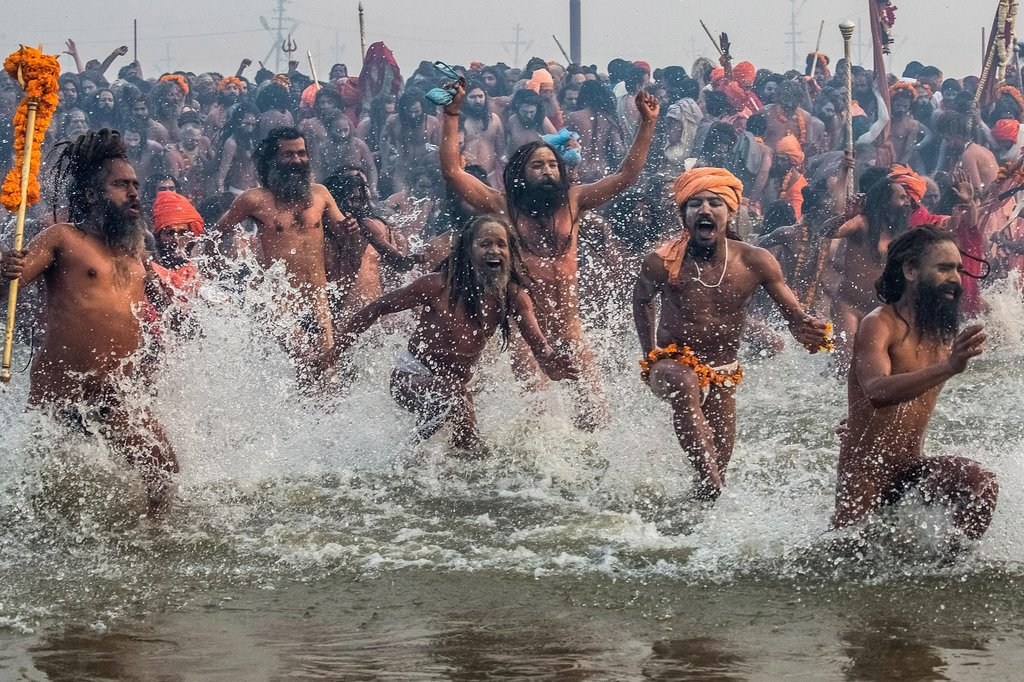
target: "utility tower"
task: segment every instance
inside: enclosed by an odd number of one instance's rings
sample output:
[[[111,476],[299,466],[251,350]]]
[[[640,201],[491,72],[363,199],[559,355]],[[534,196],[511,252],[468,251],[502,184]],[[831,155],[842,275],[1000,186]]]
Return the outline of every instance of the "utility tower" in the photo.
[[[518,22],[514,27],[515,35],[515,40],[512,42],[503,42],[502,44],[507,53],[511,51],[513,55],[514,67],[521,68],[520,57],[522,47],[523,51],[532,47],[533,41],[524,41],[520,38],[523,28]]]
[[[274,42],[263,61],[266,65],[272,54],[274,57],[274,69],[276,73],[281,73],[282,46],[286,38],[295,27],[295,21],[285,15],[285,7],[290,0],[276,0],[272,23],[261,15],[260,20],[262,27],[273,37]],[[290,24],[291,28],[286,31],[286,24]]]

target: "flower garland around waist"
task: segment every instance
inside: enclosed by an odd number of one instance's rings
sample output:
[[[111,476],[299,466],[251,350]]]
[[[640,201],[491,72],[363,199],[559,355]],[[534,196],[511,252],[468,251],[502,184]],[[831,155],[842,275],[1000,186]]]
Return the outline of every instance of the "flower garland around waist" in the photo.
[[[665,348],[655,348],[643,359],[639,361],[641,369],[641,379],[645,382],[649,382],[651,367],[660,360],[667,359],[678,361],[694,370],[698,378],[699,387],[703,389],[713,384],[728,387],[737,386],[743,379],[743,370],[738,365],[735,370],[727,372],[720,372],[708,365],[700,362],[696,355],[688,346],[684,346],[680,349],[677,344],[671,344]]]

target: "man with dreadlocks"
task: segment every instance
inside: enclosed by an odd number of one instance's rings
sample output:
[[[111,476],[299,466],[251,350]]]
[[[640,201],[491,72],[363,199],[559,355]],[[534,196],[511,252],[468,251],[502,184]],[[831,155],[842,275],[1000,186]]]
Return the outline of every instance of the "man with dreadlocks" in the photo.
[[[55,193],[63,190],[63,196],[53,196],[53,206],[67,206],[68,222],[59,222],[43,230],[21,251],[7,251],[0,262],[0,288],[5,298],[11,279],[26,285],[43,276],[46,288],[46,330],[44,342],[32,364],[29,402],[88,432],[94,428],[133,465],[140,470],[146,484],[150,513],[158,512],[169,503],[171,475],[179,470],[176,457],[158,422],[146,407],[131,404],[133,393],[143,391],[145,378],[139,350],[143,347],[145,331],[139,312],[152,309],[147,298],[147,285],[156,286],[156,274],[145,265],[144,238],[146,227],[142,217],[137,176],[126,156],[126,146],[117,132],[105,129],[59,145],[54,174]]]
[[[889,504],[895,503],[916,486],[926,502],[950,507],[952,523],[969,539],[979,539],[989,526],[999,493],[995,475],[970,459],[952,456],[925,457],[923,450],[924,434],[946,380],[965,371],[969,360],[981,354],[986,336],[981,325],[973,325],[958,333],[959,302],[961,295],[961,256],[951,232],[931,227],[923,227],[901,235],[890,243],[883,272],[874,285],[882,305],[863,318],[856,338],[848,381],[848,417],[839,455],[833,529],[850,525]]]
[[[292,127],[279,127],[272,130],[257,148],[253,156],[261,186],[241,193],[214,228],[215,234],[234,232],[238,224],[250,217],[257,223],[255,251],[261,266],[267,269],[279,261],[284,264],[288,280],[293,289],[284,299],[289,310],[299,317],[299,325],[284,343],[297,363],[300,381],[308,385],[314,383],[333,363],[334,335],[327,295],[324,253],[325,228],[354,232],[358,227],[343,216],[334,199],[324,186],[313,182],[309,158],[302,133]]]
[[[570,362],[555,353],[542,333],[519,272],[520,257],[516,235],[505,218],[495,215],[482,215],[471,220],[455,240],[450,255],[438,270],[378,299],[356,314],[346,329],[338,335],[339,349],[348,346],[382,316],[419,307],[418,322],[405,352],[399,357],[391,378],[392,396],[401,407],[417,414],[419,438],[427,439],[447,423],[452,423],[452,445],[474,455],[485,454],[477,429],[472,397],[467,388],[476,365],[490,337],[500,328],[503,348],[508,346],[513,319],[544,372],[554,380],[575,376]]]
[[[454,100],[445,107],[440,155],[442,173],[451,188],[480,213],[503,213],[509,217],[524,253],[525,276],[536,307],[540,327],[553,343],[573,353],[575,365],[586,386],[577,386],[576,425],[592,430],[605,420],[602,387],[590,348],[584,339],[579,309],[577,256],[580,216],[586,211],[604,204],[635,182],[643,168],[652,139],[659,110],[658,101],[643,90],[634,98],[642,119],[634,143],[618,171],[593,183],[570,186],[565,164],[552,146],[540,140],[526,144],[515,150],[504,171],[504,193],[488,186],[464,170],[459,162],[457,139],[460,109],[465,95],[465,84],[461,80],[453,85]]]

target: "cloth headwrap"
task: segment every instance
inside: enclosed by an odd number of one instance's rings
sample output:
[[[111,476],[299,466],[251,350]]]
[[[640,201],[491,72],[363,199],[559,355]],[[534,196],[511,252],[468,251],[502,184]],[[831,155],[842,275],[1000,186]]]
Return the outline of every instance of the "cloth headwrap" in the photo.
[[[290,90],[290,80],[287,75],[283,73],[273,75],[271,82],[281,85],[286,89]]]
[[[225,90],[228,85],[233,84],[241,91],[246,90],[245,85],[241,79],[235,76],[230,76],[221,78],[217,85],[218,92]]]
[[[154,234],[168,227],[179,225],[187,225],[194,235],[199,236],[204,233],[204,221],[196,209],[186,197],[170,191],[158,192],[153,207],[153,230]]]
[[[300,107],[312,109],[315,105],[315,100],[317,92],[319,91],[321,86],[317,83],[312,83],[303,90],[300,97]]]
[[[908,166],[899,164],[895,164],[891,167],[888,175],[889,179],[901,185],[909,197],[919,204],[920,204],[926,192],[927,188],[925,180]]]
[[[1009,85],[1002,85],[995,90],[994,97],[994,101],[1004,96],[1007,96],[1014,100],[1021,111],[1024,115],[1024,98],[1018,89]]]
[[[359,104],[362,100],[363,94],[358,77],[346,77],[348,78],[337,79],[334,84],[335,89],[342,99],[343,105],[348,106],[354,106]]]
[[[991,130],[994,138],[998,141],[1010,142],[1017,143],[1021,123],[1013,119],[1001,119],[993,125]]]
[[[633,65],[640,68],[645,71],[649,75],[651,75],[652,71],[650,64],[647,61],[638,60],[633,62]]]
[[[579,146],[569,147],[568,145],[571,140],[580,140],[579,134],[562,127],[557,133],[541,135],[541,139],[554,148],[557,154],[567,166],[573,167],[579,164],[582,160],[581,154]]]
[[[678,176],[674,184],[674,201],[677,206],[682,205],[692,196],[703,191],[710,191],[721,196],[731,212],[738,211],[743,191],[743,184],[738,178],[726,169],[715,167],[703,167],[690,169]]]
[[[185,95],[188,95],[190,91],[187,79],[183,76],[179,74],[165,74],[159,78],[159,82],[168,82],[168,81],[176,83],[183,91]]]
[[[530,79],[525,85],[525,87],[539,94],[542,90],[542,86],[547,85],[553,87],[554,83],[553,78],[549,71],[541,68],[534,71]]]
[[[748,97],[746,93],[738,82],[731,80],[720,79],[715,85],[715,89],[723,93],[732,107],[738,112],[742,112],[747,105]]]
[[[748,61],[743,61],[736,64],[733,68],[733,76],[744,88],[748,88],[752,87],[756,74],[756,70],[753,64]]]
[[[715,83],[716,81],[725,77],[725,72],[724,67],[719,66],[712,69],[710,77],[710,82]]]
[[[789,133],[776,143],[775,151],[788,157],[793,166],[799,166],[803,164],[805,159],[805,155],[797,138]]]
[[[900,93],[904,93],[910,96],[912,100],[917,100],[917,89],[911,84],[905,81],[901,81],[894,84],[890,87],[890,99]]]

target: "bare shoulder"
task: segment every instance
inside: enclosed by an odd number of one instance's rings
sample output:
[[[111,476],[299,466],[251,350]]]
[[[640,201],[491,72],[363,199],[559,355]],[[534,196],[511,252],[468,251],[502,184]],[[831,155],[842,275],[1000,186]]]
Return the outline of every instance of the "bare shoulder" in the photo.
[[[865,316],[858,327],[856,338],[861,339],[865,342],[876,343],[883,342],[887,345],[894,335],[904,324],[890,305],[880,305]]]
[[[746,242],[729,239],[729,246],[746,264],[755,267],[763,267],[777,262],[774,256],[766,249]]]
[[[422,295],[434,299],[439,299],[445,292],[447,288],[447,282],[445,277],[441,272],[436,272],[421,276],[415,280],[410,286]]]
[[[644,258],[641,268],[640,277],[655,283],[663,283],[668,281],[668,271],[661,256],[656,251],[650,251]]]

